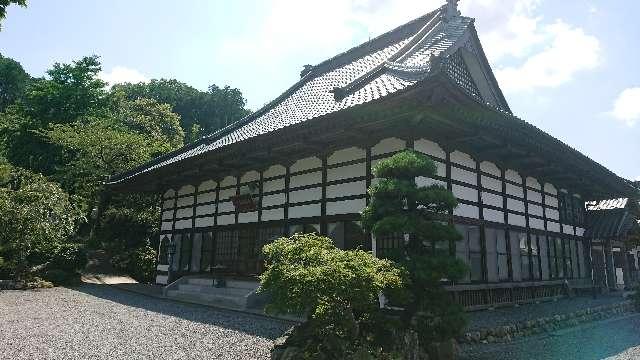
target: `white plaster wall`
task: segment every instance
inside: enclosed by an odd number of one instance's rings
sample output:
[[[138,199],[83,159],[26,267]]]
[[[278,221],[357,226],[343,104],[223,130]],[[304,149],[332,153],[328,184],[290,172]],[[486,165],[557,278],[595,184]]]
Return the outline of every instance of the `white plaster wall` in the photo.
[[[481,176],[481,179],[482,187],[496,191],[501,192],[502,192],[502,182],[499,180],[485,176]]]
[[[163,222],[162,221],[161,228],[162,231],[171,230],[172,226],[172,221],[166,222],[167,221]]]
[[[208,180],[203,182],[198,186],[198,191],[203,192],[209,190],[214,190],[217,186],[217,182],[216,182],[212,180]]]
[[[528,212],[529,214],[538,216],[542,217],[543,215],[543,209],[541,206],[529,203],[528,206]]]
[[[563,224],[562,229],[563,227],[563,233],[568,234],[574,235],[573,227],[570,225]]]
[[[549,206],[558,207],[558,200],[557,198],[552,196],[546,195],[545,198],[545,204]]]
[[[478,193],[475,189],[458,185],[454,184],[452,186],[452,191],[456,198],[471,201],[477,202],[478,200]]]
[[[263,172],[263,178],[269,178],[286,174],[286,168],[281,165],[277,164],[271,166]]]
[[[284,219],[284,210],[283,208],[279,208],[277,209],[263,210],[262,213],[262,220],[265,221],[280,220]]]
[[[163,194],[163,198],[171,198],[175,196],[175,190],[171,189],[169,189]]]
[[[278,193],[274,194],[263,196],[262,201],[262,206],[265,207],[284,204],[286,200],[286,197],[284,193]]]
[[[485,204],[493,206],[502,208],[503,206],[503,196],[502,196],[495,194],[486,192],[482,192],[482,198],[483,204]]]
[[[453,166],[451,168],[451,173],[452,179],[467,183],[474,185],[477,185],[477,177],[476,173],[469,171]]]
[[[416,179],[416,183],[418,187],[424,187],[434,185],[438,185],[442,186],[446,188],[446,182],[439,180],[434,179],[425,177],[417,177]]]
[[[517,186],[509,183],[506,183],[506,193],[517,197],[524,197],[524,194],[523,189],[521,186]]]
[[[258,171],[253,170],[247,172],[243,175],[241,177],[240,182],[243,183],[258,181],[259,181],[260,175]]]
[[[470,205],[464,204],[459,204],[454,210],[454,215],[459,216],[478,219],[479,217],[479,211],[478,207]]]
[[[446,164],[442,162],[436,161],[434,161],[434,162],[436,166],[436,175],[440,176],[441,177],[446,177]]]
[[[549,208],[546,208],[546,216],[548,219],[559,220],[559,213],[557,210]]]
[[[263,184],[263,192],[268,192],[284,190],[285,186],[285,179],[283,178],[278,178],[280,179],[276,179],[268,181],[264,181]]]
[[[192,227],[192,220],[190,219],[184,219],[186,220],[182,220],[176,221],[175,226],[176,229],[187,229]]]
[[[507,169],[505,172],[505,179],[518,183],[522,183],[522,178],[518,172],[514,170],[510,169]]]
[[[159,284],[166,285],[168,281],[168,276],[164,275],[157,275],[156,278],[156,283]]]
[[[181,208],[183,209],[178,209],[176,213],[176,218],[180,218],[191,217],[193,216],[193,208]]]
[[[529,224],[530,228],[544,230],[544,221],[541,219],[531,217],[530,219],[529,217]]]
[[[226,176],[220,183],[220,185],[221,187],[234,186],[237,184],[237,181],[235,177],[233,176]]]
[[[311,188],[303,190],[293,191],[289,193],[289,203],[307,202],[305,201],[320,200],[322,197],[322,187],[317,187],[315,188]]]
[[[362,177],[366,175],[366,163],[360,163],[334,168],[327,169],[327,181],[332,181],[351,178],[358,177]]]
[[[183,185],[178,191],[178,195],[183,195],[190,194],[194,192],[195,192],[195,187],[191,185]]]
[[[235,208],[232,202],[230,201],[226,201],[218,204],[218,212],[221,213],[230,212],[235,211]]]
[[[196,210],[196,215],[201,216],[199,215],[203,215],[214,214],[216,209],[216,204],[208,204],[206,205],[202,205],[197,207]]]
[[[559,233],[560,231],[560,225],[558,222],[548,221],[547,222],[547,230],[550,231]]]
[[[584,228],[576,227],[576,235],[582,237],[584,234],[585,230]]]
[[[426,139],[419,139],[414,141],[414,150],[415,150],[433,157],[444,159],[446,158],[446,154],[444,150],[436,143]]]
[[[527,190],[527,199],[530,201],[534,201],[540,203],[542,203],[542,195],[540,192],[532,190]]]
[[[524,212],[525,211],[524,206],[524,202],[522,201],[516,200],[511,198],[507,198],[507,208],[511,210],[522,212]]]
[[[173,218],[173,210],[168,210],[170,211],[164,211],[162,214],[162,220],[172,220]]]
[[[454,150],[450,155],[450,159],[452,163],[463,165],[470,168],[474,168],[476,167],[476,163],[471,157],[469,154],[460,151],[458,150]]]
[[[223,225],[234,224],[235,222],[235,214],[227,214],[229,215],[224,215],[218,216],[217,221],[218,225]]]
[[[214,190],[213,192],[209,192],[200,194],[197,196],[197,201],[200,205],[200,203],[204,203],[216,201],[216,193]]]
[[[204,217],[202,218],[196,218],[195,223],[195,225],[197,228],[214,226],[214,217]]]
[[[321,171],[316,171],[318,172],[313,172],[309,173],[291,176],[289,185],[291,189],[292,188],[321,183],[322,179],[322,175]]]
[[[327,198],[332,198],[345,196],[365,194],[366,192],[366,181],[357,181],[353,182],[339,184],[327,186],[326,192]]]
[[[177,207],[192,205],[194,204],[194,196],[186,196],[188,197],[179,198],[177,201]]]
[[[327,157],[327,164],[331,165],[345,162],[360,159],[364,159],[366,156],[366,151],[362,149],[355,147],[348,148],[335,151],[334,153]]]
[[[552,184],[548,183],[545,183],[544,186],[544,190],[545,192],[553,195],[557,195],[557,191],[556,187]]]
[[[299,218],[319,216],[321,215],[321,204],[308,204],[310,205],[294,206],[289,206],[289,218]]]
[[[520,226],[524,227],[526,224],[526,222],[525,217],[520,215],[509,213],[508,216],[508,223],[512,225]]]
[[[495,176],[501,176],[501,172],[499,168],[494,163],[486,161],[484,161],[480,163],[480,167],[481,171],[491,174]]]
[[[541,185],[538,181],[538,180],[532,177],[527,177],[525,181],[527,186],[530,187],[540,190],[541,190]]]
[[[504,223],[504,214],[502,211],[498,211],[493,209],[485,209],[487,208],[483,209],[483,216],[485,220],[494,222],[503,223]]]
[[[227,200],[228,199],[232,196],[235,196],[236,192],[236,189],[234,188],[227,188],[229,189],[224,189],[219,191],[219,201]]]
[[[327,215],[347,214],[352,213],[358,213],[363,210],[366,205],[366,199],[352,199],[354,200],[349,200],[333,202],[327,202],[326,207]]]
[[[258,220],[258,214],[257,210],[252,212],[240,213],[238,215],[238,223],[250,223],[257,222]]]
[[[374,156],[388,153],[405,149],[406,147],[406,141],[396,138],[387,138],[382,140],[371,148],[371,154]]]
[[[322,167],[322,160],[317,157],[313,156],[314,157],[309,157],[298,160],[292,165],[290,167],[290,172],[292,173]]]
[[[168,199],[163,201],[163,209],[173,208],[174,203],[174,199]]]

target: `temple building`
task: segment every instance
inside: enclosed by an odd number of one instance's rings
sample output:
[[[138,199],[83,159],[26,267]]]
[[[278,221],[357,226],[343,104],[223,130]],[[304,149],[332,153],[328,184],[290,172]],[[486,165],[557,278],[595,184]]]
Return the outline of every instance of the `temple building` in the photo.
[[[314,66],[304,66],[300,80],[267,105],[238,122],[128,172],[111,177],[107,183],[113,191],[162,193],[162,210],[157,282],[162,285],[186,275],[205,276],[219,270],[250,279],[262,271],[261,247],[281,236],[298,232],[316,232],[331,237],[339,248],[349,249],[362,246],[379,255],[399,244],[402,238],[372,238],[360,228],[360,211],[368,204],[367,189],[376,180],[370,171],[377,162],[405,149],[413,149],[431,157],[437,165],[437,176],[415,179],[420,185],[439,184],[451,190],[460,202],[449,218],[464,237],[451,250],[468,264],[471,272],[462,282],[447,285],[459,301],[469,308],[529,301],[561,295],[566,287],[589,288],[593,287],[591,247],[604,245],[591,239],[585,202],[617,198],[634,198],[638,193],[636,186],[552,136],[513,115],[488,62],[474,26],[474,19],[460,15],[455,1],[449,0],[444,6]]]

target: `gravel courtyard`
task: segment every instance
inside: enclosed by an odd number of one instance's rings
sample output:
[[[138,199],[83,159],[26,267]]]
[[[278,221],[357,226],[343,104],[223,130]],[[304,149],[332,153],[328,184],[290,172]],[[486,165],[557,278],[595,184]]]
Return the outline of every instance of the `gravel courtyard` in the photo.
[[[272,342],[292,325],[286,322],[245,314],[225,311],[194,305],[177,303],[130,293],[104,285],[85,284],[76,289],[58,288],[33,291],[0,291],[0,359],[145,359],[152,358],[175,359],[268,359]]]

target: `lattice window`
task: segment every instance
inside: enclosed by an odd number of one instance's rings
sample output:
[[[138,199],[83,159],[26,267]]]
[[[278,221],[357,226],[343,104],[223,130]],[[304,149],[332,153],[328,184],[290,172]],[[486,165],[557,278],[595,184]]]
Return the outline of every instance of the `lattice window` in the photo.
[[[456,54],[451,55],[448,60],[447,73],[457,84],[471,95],[479,100],[483,100],[477,87],[462,57],[459,53],[454,53]]]

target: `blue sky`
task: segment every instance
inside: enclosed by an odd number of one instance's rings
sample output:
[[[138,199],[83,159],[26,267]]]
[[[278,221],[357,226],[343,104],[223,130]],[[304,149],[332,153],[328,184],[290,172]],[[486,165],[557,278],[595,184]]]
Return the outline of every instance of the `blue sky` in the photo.
[[[440,6],[446,0],[248,0],[226,1],[186,0],[121,0],[99,1],[73,0],[30,0],[28,8],[10,7],[0,35],[0,53],[18,60],[33,76],[40,76],[55,62],[68,62],[86,55],[96,54],[102,57],[104,79],[111,81],[143,81],[154,78],[175,78],[202,90],[212,83],[237,87],[245,94],[249,107],[255,110],[278,95],[297,80],[303,64],[314,64]],[[640,180],[640,69],[638,65],[640,29],[635,16],[640,10],[639,1],[571,0],[462,0],[459,5],[463,15],[474,17],[481,41],[514,113],[574,147],[623,177]]]

